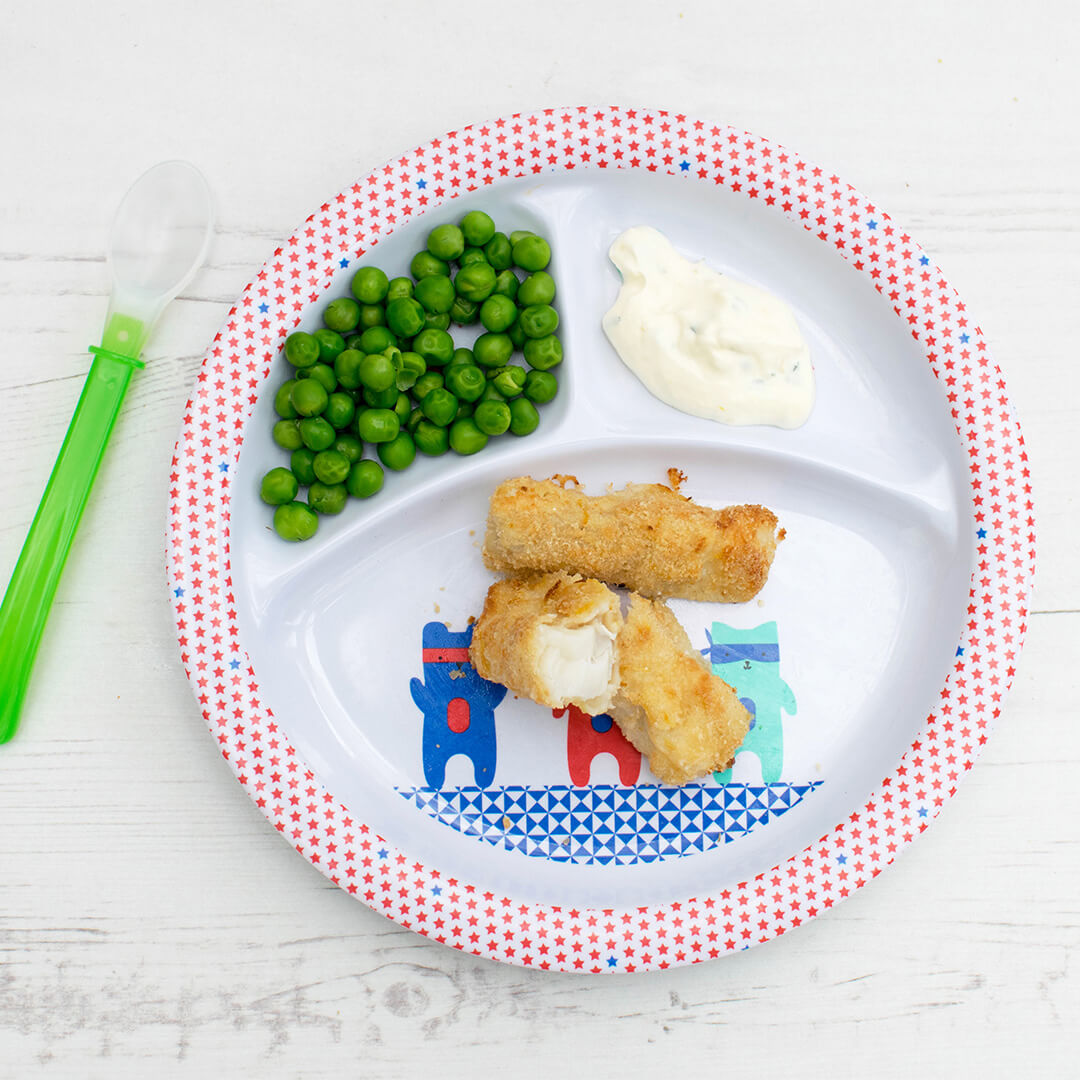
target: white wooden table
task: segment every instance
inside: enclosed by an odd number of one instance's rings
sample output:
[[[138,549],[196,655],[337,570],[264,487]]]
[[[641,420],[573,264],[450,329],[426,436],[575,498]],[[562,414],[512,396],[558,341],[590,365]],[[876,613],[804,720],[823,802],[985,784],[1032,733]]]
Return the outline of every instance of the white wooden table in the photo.
[[[105,309],[104,231],[115,203],[132,178],[157,159],[187,156],[208,174],[219,208],[219,233],[208,267],[167,314],[129,397],[54,609],[19,738],[0,751],[0,1077],[301,1077],[519,1074],[821,1076],[1076,1076],[1080,1009],[1080,726],[1076,721],[1080,609],[1075,482],[1080,365],[1075,346],[1080,286],[1080,142],[1077,14],[1069,3],[956,2],[896,5],[752,3],[361,4],[193,3],[162,9],[103,1],[10,6],[3,19],[0,94],[0,584],[13,564],[78,393]],[[767,946],[687,970],[598,980],[517,970],[456,953],[392,925],[333,887],[283,843],[242,792],[208,736],[179,664],[162,569],[168,461],[199,358],[235,296],[268,254],[321,200],[389,156],[464,122],[536,106],[633,100],[685,109],[766,134],[837,170],[914,231],[977,314],[1007,375],[1031,451],[1039,537],[1038,579],[1029,634],[1008,708],[982,758],[938,823],[885,875],[828,914]]]

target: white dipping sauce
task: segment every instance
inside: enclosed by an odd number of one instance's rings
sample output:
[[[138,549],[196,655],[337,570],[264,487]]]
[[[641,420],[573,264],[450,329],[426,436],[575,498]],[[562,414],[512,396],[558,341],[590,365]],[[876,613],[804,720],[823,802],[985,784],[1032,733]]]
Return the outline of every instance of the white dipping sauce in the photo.
[[[683,412],[733,425],[764,424],[793,429],[806,422],[815,401],[814,375],[808,348],[789,306],[768,292],[681,256],[662,233],[645,225],[625,230],[613,243],[608,254],[624,278],[618,297],[603,319],[603,329],[623,361],[655,396]]]

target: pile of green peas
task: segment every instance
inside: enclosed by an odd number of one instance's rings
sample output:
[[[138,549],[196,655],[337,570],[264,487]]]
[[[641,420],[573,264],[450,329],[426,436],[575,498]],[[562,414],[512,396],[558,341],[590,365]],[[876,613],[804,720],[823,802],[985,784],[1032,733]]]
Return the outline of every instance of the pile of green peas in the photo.
[[[498,232],[490,215],[473,209],[456,224],[439,224],[429,232],[425,249],[412,257],[408,276],[390,278],[377,266],[360,267],[351,280],[351,296],[334,299],[323,309],[323,327],[311,333],[296,331],[285,339],[284,356],[295,372],[275,393],[273,440],[290,454],[289,465],[271,469],[261,480],[260,497],[274,508],[274,530],[286,541],[308,540],[318,531],[319,516],[341,513],[350,495],[365,500],[383,488],[384,468],[401,472],[421,455],[475,454],[500,435],[527,436],[540,424],[537,407],[555,398],[559,384],[552,370],[564,359],[554,302],[555,283],[546,269],[552,256],[548,242],[530,231]],[[470,348],[457,347],[449,332],[451,323],[461,326],[479,323],[483,331]],[[525,365],[511,363],[518,351]]]

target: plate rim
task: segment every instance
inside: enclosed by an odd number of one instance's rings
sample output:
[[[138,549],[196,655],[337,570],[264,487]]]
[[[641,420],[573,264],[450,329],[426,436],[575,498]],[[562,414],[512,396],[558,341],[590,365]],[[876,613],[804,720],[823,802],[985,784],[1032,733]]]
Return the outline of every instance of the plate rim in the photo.
[[[1011,684],[1024,639],[1035,557],[1034,509],[1023,436],[1001,372],[957,292],[911,235],[856,189],[793,150],[735,127],[664,109],[584,105],[517,113],[452,130],[374,168],[318,208],[273,252],[241,294],[202,358],[172,458],[166,541],[167,580],[181,659],[201,712],[234,774],[267,819],[327,878],[400,925],[463,951],[531,968],[599,973],[646,971],[699,962],[769,941],[802,924],[867,885],[935,820],[984,746]],[[942,387],[969,465],[976,542],[966,624],[940,698],[894,769],[853,812],[814,843],[732,889],[660,904],[619,908],[573,908],[496,895],[417,862],[349,814],[298,755],[261,699],[254,669],[239,639],[230,558],[232,468],[238,459],[242,431],[281,345],[307,305],[320,299],[334,274],[399,227],[484,185],[550,172],[635,167],[717,185],[768,205],[833,248],[876,287],[911,333]],[[977,575],[980,553],[1002,579],[1011,556],[1016,588]],[[410,191],[411,170],[422,165],[437,183]],[[356,215],[333,239],[331,213],[347,219],[349,200]],[[284,285],[284,267],[298,268],[303,284]],[[318,226],[325,228],[323,257],[313,257]],[[396,195],[386,206],[377,193],[380,183]],[[977,411],[974,392],[997,401]],[[279,296],[269,300],[273,280],[280,284]]]

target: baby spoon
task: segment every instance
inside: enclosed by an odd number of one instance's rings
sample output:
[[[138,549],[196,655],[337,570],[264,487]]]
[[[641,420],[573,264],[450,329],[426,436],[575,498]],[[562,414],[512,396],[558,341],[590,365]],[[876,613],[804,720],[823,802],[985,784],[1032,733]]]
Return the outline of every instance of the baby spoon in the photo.
[[[90,347],[93,358],[81,395],[0,608],[0,744],[9,740],[15,733],[37,650],[66,559],[133,372],[144,367],[139,355],[163,309],[191,279],[205,259],[212,233],[212,207],[207,183],[197,168],[183,161],[168,161],[152,167],[133,184],[120,204],[111,228],[108,257],[114,283],[100,346]]]

